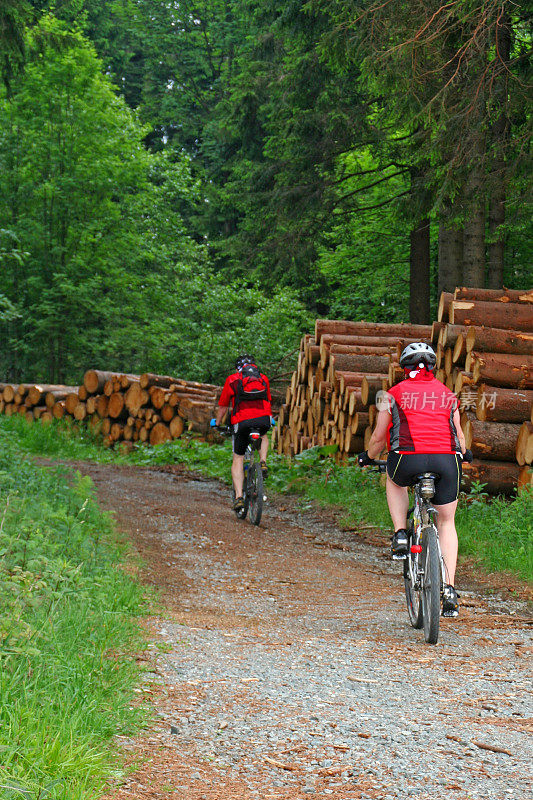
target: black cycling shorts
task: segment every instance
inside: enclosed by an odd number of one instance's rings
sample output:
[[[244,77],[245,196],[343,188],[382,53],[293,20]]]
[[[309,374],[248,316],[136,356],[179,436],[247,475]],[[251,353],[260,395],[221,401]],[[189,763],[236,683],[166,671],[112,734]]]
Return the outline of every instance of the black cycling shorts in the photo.
[[[244,457],[249,439],[249,434],[252,429],[258,430],[263,435],[267,433],[270,428],[270,416],[263,416],[257,418],[245,420],[238,423],[234,424],[233,444],[233,452],[237,455]]]
[[[394,483],[400,486],[408,486],[414,483],[418,475],[425,472],[430,472],[438,476],[435,482],[435,493],[433,501],[436,505],[443,505],[457,500],[460,490],[462,470],[462,460],[459,454],[400,454],[395,451],[388,454],[387,465],[387,474]]]

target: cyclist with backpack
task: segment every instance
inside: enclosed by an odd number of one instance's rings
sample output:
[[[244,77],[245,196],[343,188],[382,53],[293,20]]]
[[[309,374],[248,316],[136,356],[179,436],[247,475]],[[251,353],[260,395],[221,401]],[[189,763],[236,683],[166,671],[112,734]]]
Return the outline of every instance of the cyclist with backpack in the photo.
[[[266,462],[269,442],[266,435],[271,426],[271,394],[268,378],[260,372],[253,357],[248,354],[244,354],[236,359],[235,370],[226,380],[220,398],[216,419],[211,421],[211,425],[220,426],[229,411],[230,413],[230,422],[233,427],[233,459],[231,472],[235,494],[233,509],[237,513],[243,509],[244,457],[248,442],[249,433],[252,428],[258,430],[262,435],[260,454],[260,465],[264,479],[268,473]]]

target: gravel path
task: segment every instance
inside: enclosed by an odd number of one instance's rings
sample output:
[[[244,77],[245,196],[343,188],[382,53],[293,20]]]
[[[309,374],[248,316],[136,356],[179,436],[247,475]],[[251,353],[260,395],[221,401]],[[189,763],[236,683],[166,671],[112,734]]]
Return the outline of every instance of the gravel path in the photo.
[[[531,621],[517,605],[503,614],[472,593],[462,592],[463,606],[458,620],[442,620],[440,643],[430,647],[408,623],[399,566],[390,562],[385,549],[364,544],[355,533],[343,532],[316,516],[267,507],[261,528],[236,520],[220,485],[149,470],[86,465],[82,469],[93,476],[102,505],[115,510],[120,527],[128,532],[147,563],[142,577],[160,587],[167,612],[152,621],[153,643],[144,655],[149,671],[142,695],[152,700],[159,721],[145,738],[121,744],[144,764],[108,794],[108,800],[163,798],[170,800],[270,800],[381,798],[520,800],[531,799]]]

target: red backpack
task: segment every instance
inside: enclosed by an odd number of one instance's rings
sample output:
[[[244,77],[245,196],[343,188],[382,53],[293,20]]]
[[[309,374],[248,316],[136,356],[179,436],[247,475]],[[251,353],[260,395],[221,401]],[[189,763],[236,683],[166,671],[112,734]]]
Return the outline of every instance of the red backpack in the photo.
[[[239,405],[243,402],[249,401],[268,400],[268,386],[266,381],[262,376],[257,366],[253,364],[247,364],[242,367],[240,377],[233,385],[234,393],[234,413]]]

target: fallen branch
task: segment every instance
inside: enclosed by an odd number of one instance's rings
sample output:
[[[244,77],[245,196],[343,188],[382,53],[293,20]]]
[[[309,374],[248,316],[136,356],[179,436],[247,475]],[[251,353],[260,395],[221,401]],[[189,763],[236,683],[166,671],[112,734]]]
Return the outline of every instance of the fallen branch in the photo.
[[[499,747],[488,744],[474,740],[472,743],[479,748],[485,750],[497,753],[500,753],[512,756],[512,752],[504,748]]]
[[[278,768],[289,771],[295,770],[292,765],[285,764],[274,759],[268,757],[264,757],[263,760],[267,763]]]

